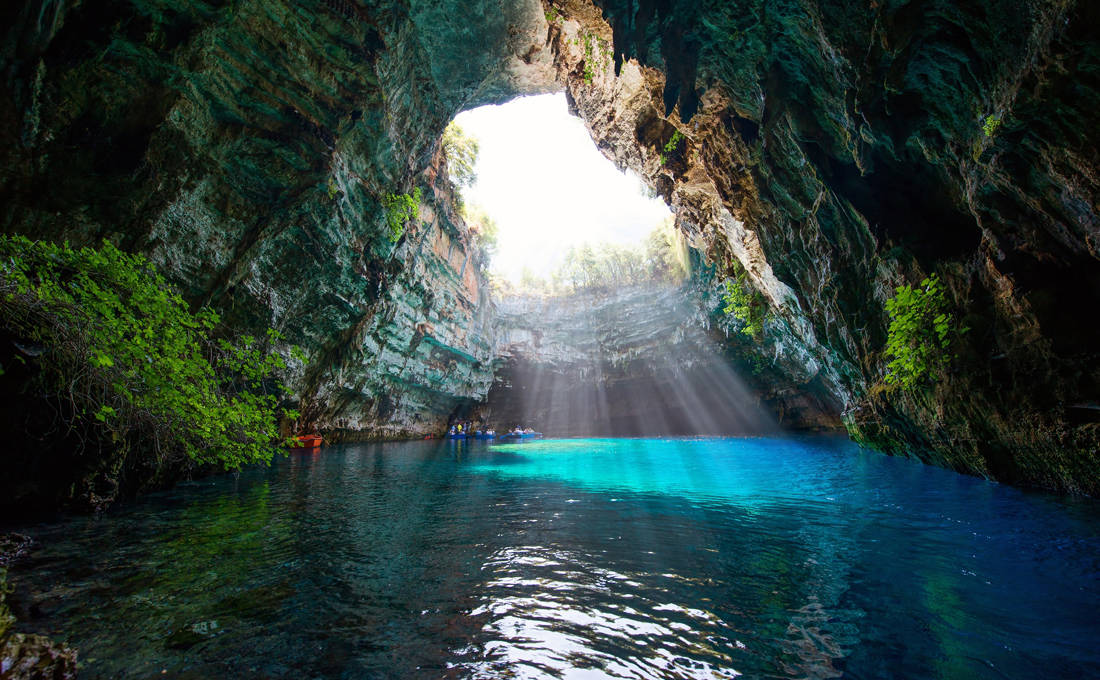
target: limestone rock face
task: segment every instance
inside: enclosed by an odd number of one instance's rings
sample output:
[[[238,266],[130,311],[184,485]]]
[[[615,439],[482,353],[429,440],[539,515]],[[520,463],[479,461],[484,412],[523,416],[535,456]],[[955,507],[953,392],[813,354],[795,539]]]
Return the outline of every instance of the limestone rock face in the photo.
[[[493,379],[493,314],[470,235],[458,216],[438,145],[444,124],[463,108],[562,87],[605,155],[635,171],[670,202],[680,227],[720,280],[743,270],[770,306],[762,341],[754,350],[761,378],[842,415],[851,433],[895,453],[997,479],[1074,491],[1100,493],[1100,365],[1094,312],[1100,302],[1097,112],[1100,108],[1100,5],[1082,0],[878,0],[861,5],[839,0],[734,0],[722,3],[642,0],[440,0],[19,0],[0,7],[4,36],[0,51],[0,230],[84,243],[106,238],[148,254],[195,304],[212,304],[241,332],[277,328],[308,354],[289,376],[308,423],[345,436],[410,436],[439,430],[451,412],[485,398]],[[886,302],[898,285],[938,273],[965,334],[949,372],[908,392],[883,389]],[[420,189],[421,215],[391,242],[381,201]]]
[[[699,285],[650,284],[608,292],[583,292],[565,296],[508,298],[498,303],[495,327],[497,365],[494,385],[481,417],[499,430],[521,425],[534,428],[550,436],[579,435],[628,436],[763,433],[780,427],[817,430],[839,428],[838,413],[814,392],[814,386],[792,382],[791,372],[754,370],[743,347],[738,347],[736,334],[732,341],[713,313],[714,295],[706,296]]]
[[[712,3],[599,0],[558,2],[563,17],[551,30],[571,102],[608,158],[641,174],[671,202],[680,228],[722,273],[744,270],[771,307],[764,355],[777,346],[804,357],[803,365],[840,402],[852,435],[886,450],[963,471],[1013,482],[1094,493],[1100,491],[1100,365],[1097,354],[1100,327],[1087,316],[1100,302],[1098,152],[1095,113],[1100,102],[1098,14],[1096,3],[1011,0],[873,2],[866,5],[814,0]],[[970,329],[952,351],[958,355],[949,372],[910,391],[884,389],[887,300],[902,283],[915,284],[934,272],[943,280],[960,325]],[[585,73],[587,35],[613,42],[615,64],[601,64],[591,79]]]
[[[359,2],[344,0],[258,0],[162,2],[158,0],[30,0],[4,5],[3,75],[0,225],[7,231],[84,243],[107,238],[148,254],[193,303],[215,305],[231,327],[250,333],[274,327],[306,351],[308,362],[293,364],[289,382],[300,397],[306,425],[356,436],[410,436],[438,430],[455,405],[484,397],[490,383],[490,340],[483,264],[459,215],[438,144],[442,128],[462,108],[557,88],[538,2]],[[381,203],[388,194],[411,194],[419,187],[423,196],[420,214],[392,243]]]

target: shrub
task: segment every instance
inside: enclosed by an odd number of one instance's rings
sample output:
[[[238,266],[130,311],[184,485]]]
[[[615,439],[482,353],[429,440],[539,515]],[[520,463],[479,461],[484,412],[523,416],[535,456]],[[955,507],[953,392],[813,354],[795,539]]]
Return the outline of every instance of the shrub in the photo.
[[[598,70],[605,70],[611,66],[613,56],[611,46],[606,40],[588,32],[581,32],[579,40],[573,38],[572,43],[582,45],[584,53],[583,70],[582,78],[588,84],[592,83]]]
[[[445,129],[442,142],[450,176],[455,185],[467,188],[472,187],[477,178],[476,169],[479,152],[479,143],[476,137],[468,134],[459,126],[453,120]]]
[[[722,309],[724,313],[740,321],[743,325],[740,332],[758,341],[763,334],[763,324],[766,314],[766,304],[762,295],[748,284],[746,275],[743,270],[735,280],[727,279],[725,283],[726,292],[722,296],[726,306]]]
[[[582,290],[606,290],[649,282],[680,284],[689,274],[686,247],[682,236],[671,223],[671,219],[656,226],[641,246],[629,246],[607,242],[599,243],[586,243],[569,248],[562,263],[551,273],[550,280],[554,288],[562,292],[574,292]]]
[[[675,130],[669,141],[663,146],[663,151],[660,155],[660,160],[661,166],[665,164],[669,155],[675,153],[678,149],[684,137],[679,130]]]
[[[390,241],[396,243],[401,237],[409,220],[415,220],[419,218],[419,210],[421,198],[421,191],[418,186],[411,194],[387,194],[382,201],[388,228]]]
[[[986,137],[992,138],[997,132],[1002,124],[1002,119],[994,115],[988,115],[983,123],[982,130]]]
[[[907,285],[898,287],[894,297],[886,301],[886,309],[891,317],[885,354],[890,359],[884,380],[887,385],[910,389],[945,368],[953,358],[950,349],[955,339],[969,329],[958,327],[954,315],[950,312],[944,290],[938,277],[934,274],[923,280],[917,288]]]
[[[124,253],[106,241],[100,248],[79,248],[0,235],[0,325],[21,342],[42,348],[35,379],[44,393],[55,398],[71,432],[119,446],[136,445],[152,449],[160,461],[184,456],[200,463],[217,463],[229,470],[251,462],[270,462],[278,430],[277,409],[283,390],[273,377],[286,366],[283,359],[269,349],[281,337],[272,329],[263,340],[246,336],[235,342],[214,336],[220,325],[219,315],[206,307],[192,314],[184,301],[143,256]],[[284,410],[285,415],[294,419],[298,414]]]
[[[475,244],[480,251],[479,263],[487,267],[498,247],[499,231],[496,223],[479,204],[467,204],[462,207],[461,214],[466,222]]]
[[[671,217],[658,224],[648,235],[644,243],[645,266],[651,279],[679,284],[690,276],[690,268],[687,244],[683,235],[677,230]]]

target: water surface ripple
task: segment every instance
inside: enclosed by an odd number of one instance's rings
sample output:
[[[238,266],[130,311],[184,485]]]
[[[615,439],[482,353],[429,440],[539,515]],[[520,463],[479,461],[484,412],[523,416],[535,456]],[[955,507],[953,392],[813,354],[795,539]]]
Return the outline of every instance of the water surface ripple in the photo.
[[[1025,492],[870,452],[834,439],[751,438],[686,440],[561,440],[509,445],[428,442],[347,446],[291,456],[267,468],[191,482],[105,513],[22,528],[42,545],[13,571],[15,606],[27,631],[49,632],[79,647],[85,678],[833,678],[1100,678],[1100,503]]]

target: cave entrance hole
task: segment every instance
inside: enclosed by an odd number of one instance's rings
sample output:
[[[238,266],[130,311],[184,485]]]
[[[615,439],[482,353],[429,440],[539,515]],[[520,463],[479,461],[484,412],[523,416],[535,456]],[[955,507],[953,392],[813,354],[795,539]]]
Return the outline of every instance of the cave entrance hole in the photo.
[[[487,219],[496,235],[490,246],[490,273],[504,290],[532,293],[558,293],[596,286],[613,287],[640,279],[642,271],[601,271],[599,265],[614,252],[629,267],[628,257],[645,258],[645,240],[659,228],[671,229],[672,215],[666,203],[648,191],[641,179],[619,169],[596,149],[582,120],[570,114],[564,93],[520,97],[502,105],[483,106],[459,114],[445,136],[452,177],[461,188],[467,221],[476,230],[483,229]],[[477,144],[476,160],[471,169],[463,155],[463,136]]]
[[[499,368],[486,406],[473,417],[495,428],[531,427],[555,436],[640,436],[756,434],[774,427],[732,365],[718,333],[713,332],[704,286],[691,273],[692,254],[673,225],[670,208],[636,177],[622,171],[600,153],[581,120],[570,114],[564,93],[518,98],[504,105],[479,107],[459,114],[443,136],[449,169],[462,194],[463,211],[475,240],[485,249],[498,319]]]

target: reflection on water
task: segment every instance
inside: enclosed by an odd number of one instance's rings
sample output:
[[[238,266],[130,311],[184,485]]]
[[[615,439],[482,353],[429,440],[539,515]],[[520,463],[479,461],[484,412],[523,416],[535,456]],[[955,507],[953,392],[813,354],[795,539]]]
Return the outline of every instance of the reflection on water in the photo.
[[[478,660],[468,665],[474,677],[544,677],[587,670],[617,677],[659,677],[730,678],[740,674],[732,668],[732,659],[710,640],[719,640],[725,626],[710,613],[650,599],[646,585],[626,575],[587,564],[583,555],[549,550],[536,545],[501,550],[484,566],[492,578],[485,584],[486,602],[471,614],[487,614],[488,622],[481,631],[487,640],[473,654]]]
[[[296,455],[267,468],[190,483],[99,516],[24,528],[44,545],[14,573],[15,603],[29,630],[52,632],[80,647],[84,677],[575,678],[1087,677],[1100,674],[1100,655],[1095,648],[1100,600],[1100,508],[1095,501],[1062,501],[859,450],[840,441],[773,439],[572,440],[491,446],[459,442],[364,445]]]

